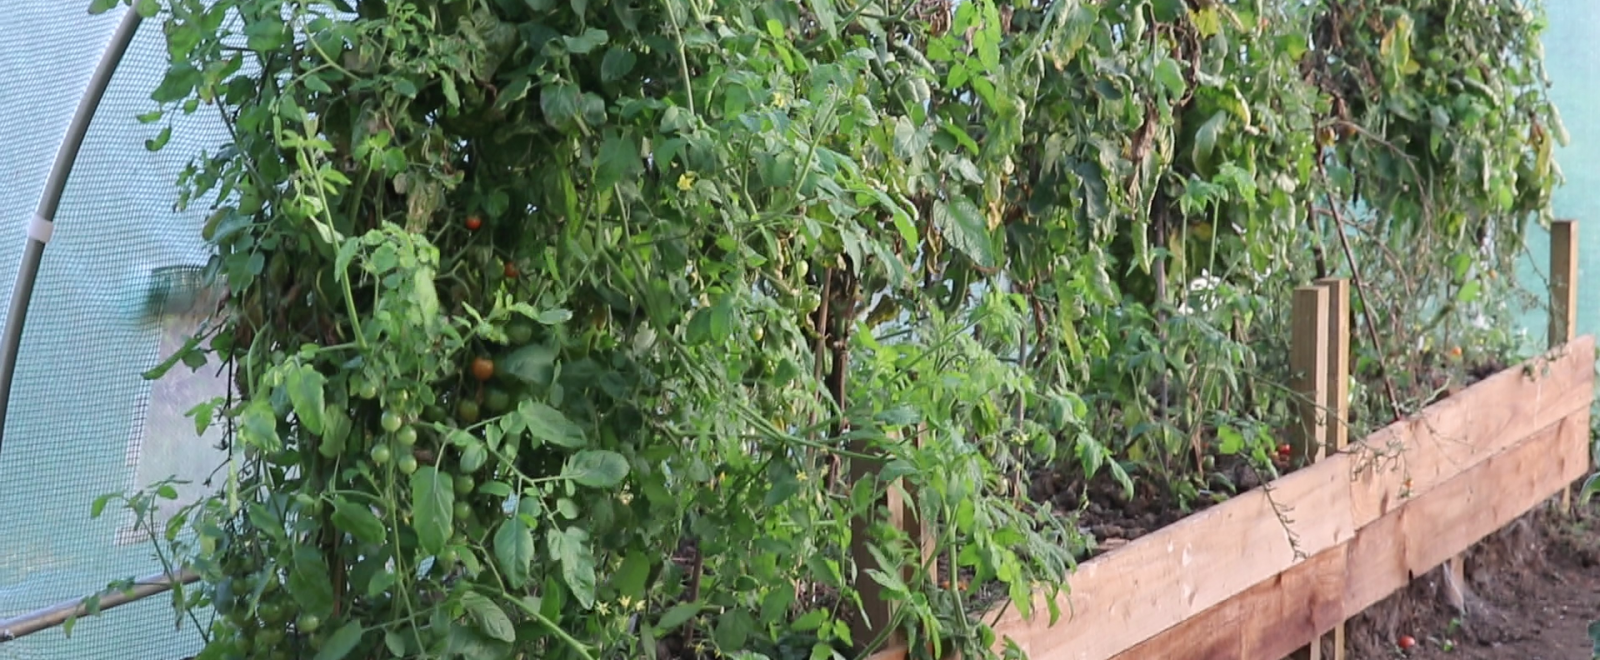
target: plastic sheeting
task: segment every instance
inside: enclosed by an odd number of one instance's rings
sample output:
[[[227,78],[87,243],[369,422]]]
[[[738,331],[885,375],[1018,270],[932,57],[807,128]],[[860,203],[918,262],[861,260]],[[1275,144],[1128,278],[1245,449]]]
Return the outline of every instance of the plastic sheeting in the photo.
[[[155,385],[140,377],[193,325],[192,317],[146,313],[152,289],[167,285],[177,272],[204,265],[209,254],[198,233],[207,210],[174,211],[177,176],[191,157],[224,144],[227,135],[216,113],[174,118],[174,137],[165,150],[151,153],[144,145],[164,124],[140,124],[135,117],[157,107],[148,97],[167,70],[166,48],[159,21],[145,22],[112,82],[89,131],[58,212],[55,230],[45,252],[23,337],[0,460],[0,619],[95,593],[113,581],[160,572],[153,545],[133,528],[133,517],[113,504],[100,519],[90,518],[91,503],[102,494],[126,491],[172,475],[201,482],[221,460],[182,413],[218,391],[218,381],[180,366]],[[87,0],[8,0],[0,19],[0,222],[0,294],[9,297],[33,210],[64,132],[123,10],[91,17]],[[169,598],[155,598],[79,621],[70,639],[59,628],[0,645],[0,660],[184,658],[199,650],[199,633],[189,621],[177,630]]]

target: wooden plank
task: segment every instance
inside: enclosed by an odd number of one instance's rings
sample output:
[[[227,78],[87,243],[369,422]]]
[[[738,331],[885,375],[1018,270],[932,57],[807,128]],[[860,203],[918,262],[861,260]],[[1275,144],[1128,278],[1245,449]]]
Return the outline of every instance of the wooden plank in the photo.
[[[1286,571],[1170,629],[1115,656],[1112,660],[1134,660],[1191,658],[1209,660],[1260,660],[1285,656],[1343,619],[1342,593],[1346,572],[1356,567],[1347,567],[1347,543],[1316,554]]]
[[[1588,409],[1594,395],[1594,337],[1585,335],[1566,346],[1485,379],[1428,408],[1415,417],[1395,423],[1350,446],[1346,453],[1350,456],[1353,519],[1357,527],[1368,524],[1399,505],[1405,498],[1420,496],[1465,469],[1535,431],[1545,427],[1579,409]]]
[[[1210,618],[1220,605],[1261,613],[1278,606],[1253,601],[1237,605],[1227,602],[1241,594],[1273,593],[1260,583],[1276,581],[1279,590],[1311,589],[1292,585],[1324,583],[1327,558],[1306,562],[1296,549],[1314,559],[1340,547],[1349,552],[1344,588],[1342,617],[1350,617],[1407,582],[1413,569],[1427,570],[1531,507],[1554,481],[1577,479],[1587,467],[1587,428],[1594,383],[1594,338],[1586,336],[1551,354],[1499,373],[1424,411],[1418,418],[1398,423],[1322,461],[1081,564],[1069,582],[1071,592],[1057,599],[1063,618],[1052,628],[1044,595],[1035,596],[1033,621],[1008,608],[987,615],[1001,641],[1012,640],[1033,660],[1105,660],[1168,631],[1205,629],[1234,638],[1242,629]],[[1293,642],[1257,638],[1240,642],[1253,658],[1273,657],[1283,644],[1302,643],[1309,637]],[[1375,465],[1370,456],[1378,450],[1403,450],[1391,468]],[[1299,607],[1319,623],[1324,609]],[[1411,480],[1409,498],[1396,492]]]
[[[1567,482],[1567,476],[1578,471],[1587,449],[1588,410],[1577,412],[1456,477],[1443,487],[1416,499],[1358,532],[1354,539],[1325,551],[1158,635],[1112,657],[1116,660],[1159,658],[1167,660],[1260,660],[1280,657],[1409,583],[1413,576],[1431,569],[1449,555],[1511,522]]]
[[[1289,568],[1296,560],[1284,528],[1263,490],[1258,488],[1080,565],[1069,581],[1071,592],[1058,599],[1063,619],[1050,628],[1043,596],[1035,599],[1035,620],[1026,622],[1014,611],[1007,611],[996,623],[997,634],[1013,638],[1034,659],[1104,660]],[[1548,362],[1538,359],[1528,362],[1537,378],[1526,378],[1522,366],[1510,368],[1434,406],[1416,419],[1390,429],[1384,450],[1404,449],[1393,469],[1377,469],[1368,454],[1345,451],[1274,482],[1272,499],[1291,507],[1287,515],[1301,551],[1310,556],[1343,542],[1357,528],[1398,507],[1406,498],[1387,494],[1384,488],[1403,489],[1408,473],[1414,481],[1412,495],[1425,494],[1449,478],[1538,429],[1578,410],[1587,411],[1593,388],[1593,337],[1584,337]],[[1357,495],[1364,497],[1365,520],[1355,517]],[[1513,415],[1533,416],[1533,423]]]
[[[1023,620],[1013,607],[1005,611],[994,624],[998,635],[1012,638],[1034,660],[1104,660],[1283,571],[1298,560],[1297,550],[1308,556],[1343,543],[1353,536],[1343,455],[1327,459],[1327,469],[1303,469],[1273,482],[1270,496],[1266,489],[1254,489],[1082,564],[1069,580],[1071,592],[1058,598],[1062,619],[1051,628],[1044,595],[1035,597],[1033,621]],[[1274,501],[1285,508],[1281,513],[1273,508]],[[1295,534],[1293,546],[1286,530]]]
[[[1343,602],[1346,616],[1353,616],[1526,512],[1587,471],[1589,410],[1585,408],[1559,421],[1530,438],[1460,474],[1443,485],[1364,527],[1350,544],[1350,563],[1363,569],[1348,576]]]

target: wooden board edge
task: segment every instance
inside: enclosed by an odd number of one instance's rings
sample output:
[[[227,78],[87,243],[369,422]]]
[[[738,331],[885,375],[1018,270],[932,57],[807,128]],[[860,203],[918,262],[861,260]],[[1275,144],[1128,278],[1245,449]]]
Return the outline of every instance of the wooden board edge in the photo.
[[[1155,658],[1178,660],[1240,660],[1284,657],[1422,574],[1519,517],[1586,471],[1589,411],[1585,409],[1560,420],[1422,498],[1413,499],[1384,518],[1386,523],[1358,531],[1356,538],[1323,551],[1269,579],[1112,657],[1116,660]],[[1465,536],[1438,533],[1441,527],[1468,530]],[[1398,565],[1384,563],[1396,557],[1406,559]],[[1388,566],[1374,575],[1373,566]],[[1034,655],[1030,660],[1049,660]]]
[[[1418,576],[1434,568],[1534,508],[1588,471],[1588,409],[1570,416],[1454,478],[1433,492],[1415,499],[1359,531],[1350,544],[1350,562],[1363,570],[1349,574],[1344,599],[1346,616],[1354,616]]]
[[[1350,454],[1352,517],[1357,528],[1370,524],[1404,499],[1421,496],[1491,456],[1579,410],[1587,410],[1593,402],[1595,377],[1593,340],[1591,336],[1551,353],[1550,371],[1529,376],[1527,371],[1543,372],[1538,359],[1505,370],[1422,411],[1413,418],[1391,425],[1353,444],[1344,452]]]

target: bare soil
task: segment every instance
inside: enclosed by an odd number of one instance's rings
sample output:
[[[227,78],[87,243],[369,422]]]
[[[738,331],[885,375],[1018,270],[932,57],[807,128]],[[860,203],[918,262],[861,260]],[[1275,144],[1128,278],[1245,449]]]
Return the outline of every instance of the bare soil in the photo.
[[[1411,585],[1364,612],[1348,624],[1350,660],[1385,660],[1395,658],[1451,660],[1591,660],[1594,652],[1586,630],[1590,621],[1600,620],[1600,503],[1576,508],[1572,516],[1557,514],[1553,507],[1539,507],[1465,552],[1465,586],[1454,600],[1443,567],[1417,577]],[[1408,650],[1399,648],[1404,637],[1415,641]],[[1464,613],[1451,600],[1464,603]]]

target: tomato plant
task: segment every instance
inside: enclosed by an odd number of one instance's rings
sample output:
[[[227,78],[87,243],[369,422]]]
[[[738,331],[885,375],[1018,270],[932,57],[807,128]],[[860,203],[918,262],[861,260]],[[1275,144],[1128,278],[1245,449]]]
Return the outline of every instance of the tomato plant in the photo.
[[[225,316],[159,369],[216,362],[232,370],[230,394],[193,410],[197,426],[225,425],[229,460],[220,494],[184,511],[167,539],[205,579],[185,608],[216,605],[225,615],[206,629],[206,659],[316,653],[316,657],[847,657],[904,632],[915,647],[988,654],[994,635],[958,584],[980,585],[1026,611],[1036,589],[1056,589],[1088,544],[1070,518],[1033,490],[1036,473],[1084,492],[1097,479],[1187,505],[1220,484],[1216,461],[1230,456],[1271,471],[1291,419],[1285,303],[1292,288],[1322,274],[1353,275],[1358,334],[1356,405],[1362,423],[1380,423],[1430,395],[1425,348],[1498,338],[1476,320],[1509,312],[1510,263],[1558,177],[1549,150],[1563,135],[1539,78],[1535,11],[1424,0],[1288,3],[1155,0],[934,2],[138,0],[137,9],[162,18],[172,64],[144,120],[219,111],[235,142],[196,158],[179,182],[180,202],[215,207],[203,234],[217,249],[209,272],[231,292]],[[881,496],[901,486],[933,533],[932,559],[884,523],[855,538],[846,520],[877,515]],[[874,582],[900,606],[894,625],[860,633],[859,586]],[[935,571],[874,570],[847,551],[865,541],[881,567],[934,563]],[[873,461],[875,477],[848,479],[856,461]]]

